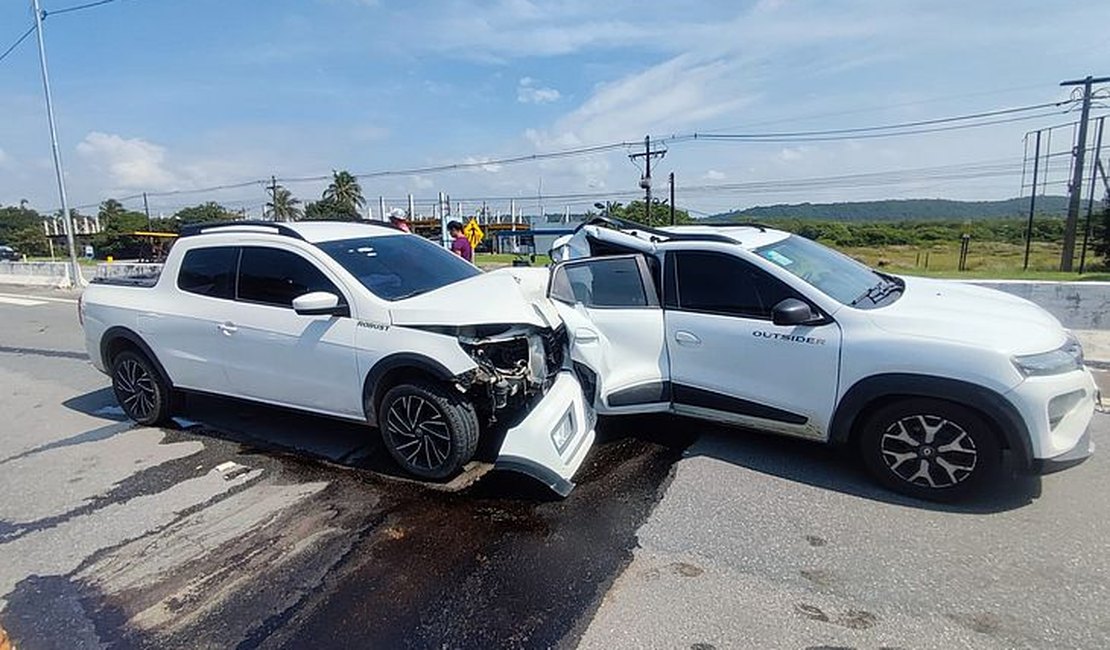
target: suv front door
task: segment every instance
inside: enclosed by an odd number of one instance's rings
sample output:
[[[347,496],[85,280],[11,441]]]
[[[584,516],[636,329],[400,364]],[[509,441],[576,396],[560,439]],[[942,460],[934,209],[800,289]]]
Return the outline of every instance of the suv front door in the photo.
[[[573,260],[558,264],[553,269],[548,293],[566,326],[572,357],[595,408],[601,413],[625,413],[669,410],[670,402],[668,378],[670,373],[664,337],[663,313],[648,261],[643,255],[634,254]]]
[[[787,285],[740,257],[719,251],[675,251],[666,255],[664,273],[665,324],[675,412],[813,439],[825,439],[836,401],[841,339],[840,326],[825,316],[805,325],[777,325],[771,320],[774,306],[787,298],[806,300]]]

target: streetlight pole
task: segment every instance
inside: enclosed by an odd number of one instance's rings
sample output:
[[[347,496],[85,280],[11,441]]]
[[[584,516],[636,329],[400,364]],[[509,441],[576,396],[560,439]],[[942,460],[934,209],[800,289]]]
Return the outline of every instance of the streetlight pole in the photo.
[[[39,0],[32,0],[36,29],[45,99],[51,138],[52,150],[60,199],[66,227],[66,233],[74,284],[79,287],[83,281],[77,257],[74,235],[74,226],[70,212],[65,188],[62,164],[58,142],[56,126],[52,103],[42,26],[43,13],[40,8]]]

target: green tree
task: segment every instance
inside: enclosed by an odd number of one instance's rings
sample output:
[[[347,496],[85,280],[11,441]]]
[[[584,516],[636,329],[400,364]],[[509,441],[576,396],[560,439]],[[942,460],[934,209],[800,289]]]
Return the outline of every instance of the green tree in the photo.
[[[13,242],[15,238],[15,233],[32,228],[37,228],[39,232],[43,232],[42,227],[43,216],[35,210],[27,208],[23,205],[18,206],[0,207],[0,243],[9,244],[21,251]]]
[[[29,226],[13,232],[8,239],[8,244],[14,248],[18,252],[28,256],[41,256],[48,255],[49,251],[49,245],[43,228],[41,224],[36,226]]]
[[[286,188],[279,185],[275,187],[271,201],[266,203],[266,213],[268,217],[276,221],[294,221],[300,218],[304,214],[303,210],[296,206],[301,202],[292,196],[291,191]]]
[[[116,199],[107,199],[100,205],[98,216],[101,232],[91,237],[91,242],[98,258],[103,259],[109,256],[119,259],[138,258],[142,253],[142,240],[131,233],[146,230],[148,226],[147,216],[142,212],[128,210]]]
[[[1110,269],[1110,193],[1107,193],[1103,201],[1101,213],[1092,226],[1093,233],[1093,250],[1096,255],[1102,258],[1101,266],[1105,269]]]
[[[618,203],[610,204],[608,208],[610,214],[615,217],[655,227],[670,225],[671,221],[670,214],[670,206],[662,201],[653,199],[651,208],[650,219],[646,213],[644,201],[633,201],[626,205]],[[687,211],[676,207],[675,214],[675,225],[693,223],[692,219]]]
[[[350,220],[349,214],[343,211],[331,201],[326,199],[321,199],[320,201],[310,202],[306,203],[303,212],[303,219],[308,220]]]
[[[237,219],[240,216],[231,212],[216,202],[210,201],[198,205],[184,208],[175,213],[174,218],[182,225],[228,221]]]
[[[365,205],[365,200],[362,194],[362,189],[356,178],[347,171],[333,171],[333,180],[323,193],[322,199],[335,211],[336,218],[348,220],[356,220],[360,218],[361,210]]]

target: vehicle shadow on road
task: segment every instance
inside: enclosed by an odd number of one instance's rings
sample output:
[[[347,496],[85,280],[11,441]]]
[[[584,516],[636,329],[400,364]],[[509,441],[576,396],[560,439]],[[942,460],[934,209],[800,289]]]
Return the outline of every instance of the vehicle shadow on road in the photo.
[[[995,479],[984,485],[980,491],[956,503],[931,502],[897,494],[879,485],[869,475],[850,447],[835,448],[812,442],[723,427],[707,427],[700,437],[686,452],[686,456],[705,456],[785,479],[872,500],[926,510],[974,514],[983,514],[1007,511],[1026,506],[1041,495],[1040,477],[1014,472],[1012,459],[1004,458],[1003,469]]]

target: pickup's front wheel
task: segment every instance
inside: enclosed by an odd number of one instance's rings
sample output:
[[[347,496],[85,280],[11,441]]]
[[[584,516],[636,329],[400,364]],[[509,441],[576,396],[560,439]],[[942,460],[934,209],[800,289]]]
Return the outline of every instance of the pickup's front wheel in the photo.
[[[865,422],[859,440],[863,459],[870,472],[882,483],[893,490],[919,498],[938,501],[949,501],[962,497],[996,473],[1000,459],[1000,447],[997,439],[982,416],[970,408],[942,400],[923,398],[907,398],[879,408]]]
[[[171,397],[169,388],[150,360],[140,353],[130,350],[126,350],[116,355],[112,362],[112,386],[118,402],[128,417],[141,425],[155,425],[163,423],[170,418],[171,410]]]
[[[408,472],[421,478],[439,480],[455,475],[474,455],[477,445],[479,430],[478,419],[473,405],[459,394],[439,385],[428,382],[411,382],[392,387],[383,397],[379,411],[379,422],[384,444],[397,463]]]

